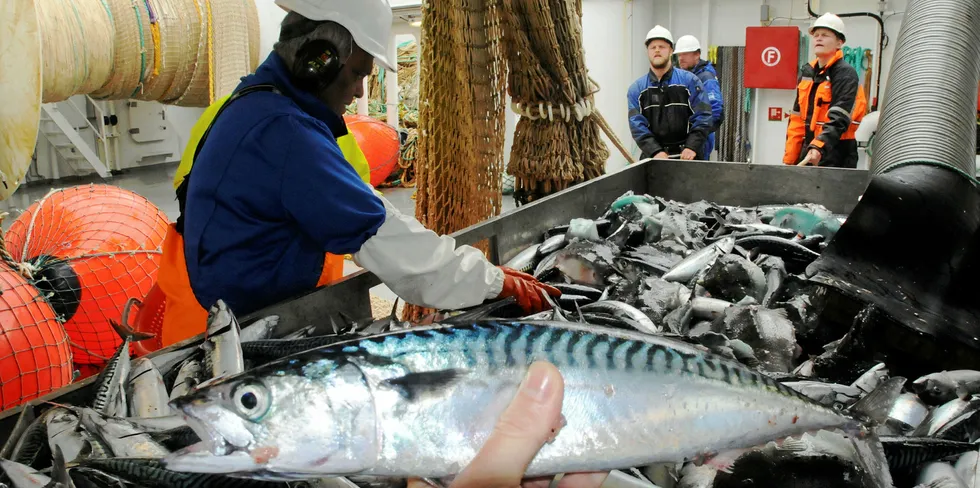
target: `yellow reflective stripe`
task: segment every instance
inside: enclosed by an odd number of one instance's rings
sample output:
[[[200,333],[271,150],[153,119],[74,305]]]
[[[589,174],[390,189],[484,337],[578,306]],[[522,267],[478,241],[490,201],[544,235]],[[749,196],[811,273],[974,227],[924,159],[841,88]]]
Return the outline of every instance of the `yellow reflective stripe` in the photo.
[[[193,164],[193,160],[196,149],[199,142],[211,124],[217,112],[224,103],[230,98],[230,94],[219,99],[209,106],[191,129],[187,143],[173,181],[174,189],[176,190],[190,171]]]
[[[353,135],[349,133],[337,139],[339,146],[346,159],[357,172],[360,177],[366,184],[370,185],[371,177],[371,173],[370,166],[366,158]]]
[[[176,171],[173,183],[175,191],[190,171],[194,162],[193,158],[197,145],[212,122],[217,112],[223,104],[232,96],[230,94],[221,98],[208,107],[192,128],[179,165]],[[357,172],[361,179],[370,186],[371,176],[370,166],[366,158],[353,135],[349,133],[336,140],[345,158]]]
[[[209,106],[191,129],[188,142],[182,155],[181,160],[175,175],[173,183],[175,192],[186,176],[190,172],[194,162],[194,154],[198,144],[220,108],[230,98],[231,93],[217,100]],[[379,197],[384,196],[381,192],[373,188],[370,183],[370,166],[366,158],[352,134],[348,133],[337,140],[338,144],[345,158],[355,169],[360,177],[372,190]],[[345,255],[346,260],[352,259],[351,255]],[[330,271],[325,268],[323,275]],[[339,272],[342,274],[342,266]],[[327,261],[323,264],[327,266]]]

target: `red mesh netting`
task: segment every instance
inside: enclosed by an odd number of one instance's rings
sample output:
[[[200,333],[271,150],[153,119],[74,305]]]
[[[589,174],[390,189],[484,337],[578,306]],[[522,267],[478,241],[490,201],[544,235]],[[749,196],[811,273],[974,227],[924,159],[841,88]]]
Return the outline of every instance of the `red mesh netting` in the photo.
[[[4,264],[0,262],[0,409],[5,410],[52,392],[70,383],[72,379],[72,359],[68,338],[64,329],[57,319],[55,313],[36,288],[27,282],[21,275]]]
[[[369,164],[371,173],[371,185],[376,187],[385,181],[398,164],[400,153],[400,141],[397,131],[385,122],[366,116],[349,114],[344,117],[348,129],[357,142]]]
[[[129,298],[142,299],[154,284],[161,257],[161,248],[169,223],[166,215],[144,197],[122,188],[105,185],[86,185],[52,192],[28,208],[11,226],[6,235],[6,246],[14,261],[26,263],[34,284],[46,295],[54,310],[62,319],[71,343],[74,361],[79,364],[103,364],[122,343],[108,320],[120,322],[123,307]]]

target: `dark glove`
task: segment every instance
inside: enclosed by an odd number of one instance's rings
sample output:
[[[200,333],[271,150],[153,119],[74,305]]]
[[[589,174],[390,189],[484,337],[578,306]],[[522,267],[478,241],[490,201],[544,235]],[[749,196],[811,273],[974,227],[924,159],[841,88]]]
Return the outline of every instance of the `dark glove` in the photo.
[[[551,309],[550,304],[544,299],[543,292],[555,298],[561,296],[561,291],[553,287],[539,282],[533,276],[505,267],[499,267],[504,273],[503,289],[498,298],[515,297],[519,306],[529,315]]]

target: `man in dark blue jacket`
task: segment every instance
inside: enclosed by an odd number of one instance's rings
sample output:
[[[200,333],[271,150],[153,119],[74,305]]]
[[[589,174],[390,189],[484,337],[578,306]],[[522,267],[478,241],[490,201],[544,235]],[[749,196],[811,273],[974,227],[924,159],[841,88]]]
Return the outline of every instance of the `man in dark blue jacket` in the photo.
[[[701,47],[699,41],[694,36],[686,35],[677,40],[675,50],[680,68],[691,72],[699,78],[704,86],[707,97],[712,109],[712,123],[711,134],[708,136],[705,153],[706,160],[714,150],[716,133],[724,119],[724,104],[720,86],[715,68],[710,61],[701,59]]]
[[[685,160],[706,159],[705,144],[712,125],[711,110],[702,82],[692,73],[673,67],[671,59],[674,45],[672,36],[668,30],[658,25],[648,33],[646,41],[647,52],[651,68],[650,72],[633,83],[628,91],[628,105],[631,133],[641,152],[641,159],[653,158],[662,159],[676,155]]]
[[[269,57],[235,89],[236,94],[216,114],[195,158],[187,186],[182,226],[187,276],[196,300],[206,309],[220,298],[241,316],[317,288],[327,252],[334,255],[352,254],[355,263],[370,271],[406,302],[438,309],[457,309],[475,306],[489,299],[513,297],[529,313],[549,308],[541,293],[560,295],[559,291],[541,284],[526,275],[492,265],[478,248],[459,246],[451,236],[439,236],[374,192],[347,160],[337,141],[348,133],[343,117],[345,107],[363,93],[363,79],[371,74],[375,61],[389,71],[398,66],[387,56],[393,14],[388,0],[276,0],[277,4],[290,10],[283,22],[280,37]]]

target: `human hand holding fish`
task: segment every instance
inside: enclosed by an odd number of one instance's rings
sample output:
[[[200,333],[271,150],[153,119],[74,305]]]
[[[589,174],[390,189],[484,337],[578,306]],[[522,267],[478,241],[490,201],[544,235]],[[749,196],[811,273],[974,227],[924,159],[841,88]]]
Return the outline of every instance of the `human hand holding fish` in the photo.
[[[553,477],[533,480],[523,480],[526,468],[542,447],[557,435],[563,424],[561,412],[564,393],[564,381],[558,369],[549,362],[537,362],[532,364],[514,399],[500,416],[491,434],[473,460],[450,484],[448,488],[511,488],[518,486],[525,488],[548,488],[551,484]],[[584,473],[564,476],[558,484],[559,488],[599,488],[609,473]],[[420,480],[410,480],[407,488],[431,488],[430,484]]]

